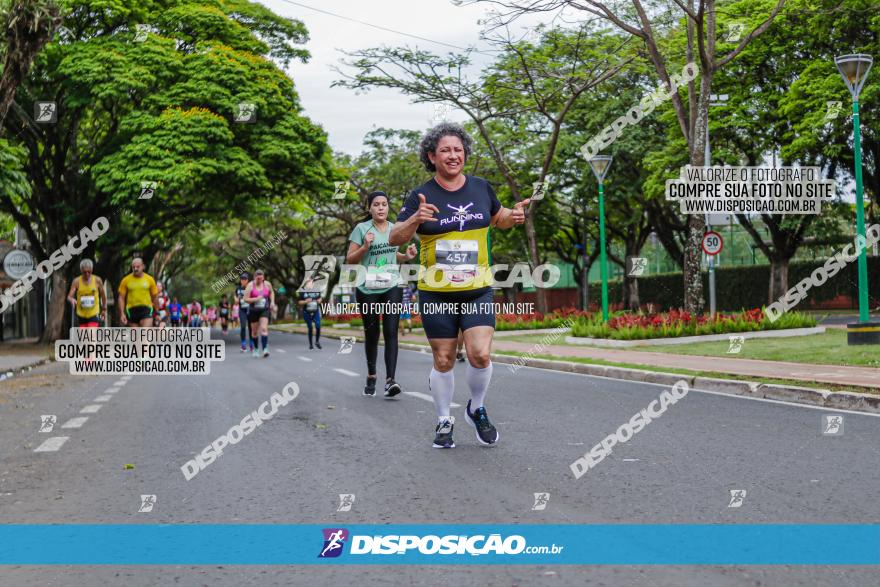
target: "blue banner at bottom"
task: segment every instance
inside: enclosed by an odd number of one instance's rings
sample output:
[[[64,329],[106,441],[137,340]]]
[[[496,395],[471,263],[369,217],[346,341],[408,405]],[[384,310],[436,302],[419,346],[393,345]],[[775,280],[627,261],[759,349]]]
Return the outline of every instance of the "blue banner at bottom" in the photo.
[[[421,565],[454,564],[673,565],[880,565],[880,525],[356,525],[33,525],[6,525],[0,525],[0,565],[175,565],[406,564]]]

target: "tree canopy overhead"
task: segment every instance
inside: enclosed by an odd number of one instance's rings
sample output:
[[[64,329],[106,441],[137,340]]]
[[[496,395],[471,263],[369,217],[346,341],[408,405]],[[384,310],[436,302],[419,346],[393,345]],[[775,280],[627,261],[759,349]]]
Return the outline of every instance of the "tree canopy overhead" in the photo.
[[[46,257],[75,232],[101,214],[111,219],[111,230],[98,244],[98,271],[114,279],[126,270],[125,257],[136,252],[148,257],[171,245],[185,229],[230,217],[246,218],[271,211],[271,201],[325,188],[330,178],[325,131],[304,116],[293,83],[274,60],[284,64],[309,56],[299,45],[308,38],[303,23],[280,17],[257,3],[236,0],[211,2],[114,0],[103,2],[66,2],[62,26],[55,38],[37,58],[30,76],[20,88],[5,126],[13,144],[28,153],[22,167],[31,188],[28,193],[0,193],[0,211],[10,213],[26,231],[38,256]],[[58,122],[42,125],[32,116],[35,102],[55,102]],[[155,188],[151,198],[141,197],[143,184]],[[69,278],[74,268],[69,266],[59,279]]]

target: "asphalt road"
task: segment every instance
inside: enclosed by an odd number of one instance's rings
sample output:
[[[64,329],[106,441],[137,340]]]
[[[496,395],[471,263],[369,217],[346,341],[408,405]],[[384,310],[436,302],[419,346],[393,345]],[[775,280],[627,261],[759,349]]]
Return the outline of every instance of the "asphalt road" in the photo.
[[[844,412],[844,435],[822,436],[821,418],[828,410],[693,391],[581,478],[575,479],[568,465],[660,395],[665,387],[525,368],[514,373],[498,363],[485,405],[502,436],[498,447],[480,447],[457,407],[454,450],[431,449],[435,416],[427,387],[430,355],[402,350],[397,378],[407,393],[395,401],[361,396],[365,366],[360,343],[351,354],[338,354],[340,341],[327,339],[322,350],[308,350],[304,336],[272,333],[272,357],[259,359],[237,353],[237,337],[227,336],[227,360],[213,364],[210,376],[134,376],[119,386],[120,376],[68,376],[66,364],[52,363],[0,385],[0,515],[5,523],[201,523],[370,524],[393,523],[874,523],[880,523],[880,417]],[[877,585],[877,567],[448,566],[427,567],[135,566],[0,567],[0,585],[336,585],[355,582],[366,585]],[[179,467],[291,381],[300,385],[300,396],[188,482]],[[456,404],[468,401],[462,365],[457,365]],[[337,512],[340,493],[356,494],[351,512]],[[69,437],[56,451],[35,451],[49,438]],[[732,488],[748,491],[740,508],[728,508]],[[139,512],[141,494],[157,495],[153,512]],[[532,511],[536,491],[551,494],[544,511]],[[43,414],[58,416],[52,433],[39,432]]]

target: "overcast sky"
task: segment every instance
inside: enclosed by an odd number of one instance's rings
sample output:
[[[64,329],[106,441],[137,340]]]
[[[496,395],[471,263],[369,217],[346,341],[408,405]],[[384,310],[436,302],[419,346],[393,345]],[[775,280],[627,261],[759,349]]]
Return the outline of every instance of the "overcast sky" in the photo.
[[[360,96],[350,89],[329,87],[331,83],[341,76],[330,67],[339,64],[342,50],[352,50],[385,45],[393,46],[408,45],[442,54],[456,49],[390,32],[311,10],[285,0],[259,0],[277,14],[302,20],[310,33],[310,40],[306,47],[312,55],[309,64],[293,63],[288,70],[299,92],[307,116],[324,127],[334,150],[355,154],[361,152],[364,135],[374,127],[404,128],[422,130],[428,126],[433,107],[428,104],[412,104],[409,98],[396,91],[378,88]],[[484,16],[486,8],[482,6],[455,6],[448,0],[376,0],[369,2],[354,0],[306,0],[298,3],[388,28],[462,47],[474,45],[486,49],[486,43],[480,41],[478,20]],[[453,112],[452,120],[458,119]]]

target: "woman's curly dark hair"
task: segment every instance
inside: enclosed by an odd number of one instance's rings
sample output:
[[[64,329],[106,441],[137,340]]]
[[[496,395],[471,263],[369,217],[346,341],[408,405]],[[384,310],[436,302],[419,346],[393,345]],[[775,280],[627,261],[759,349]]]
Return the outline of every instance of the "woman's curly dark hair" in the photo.
[[[430,129],[424,136],[421,141],[419,147],[419,157],[428,172],[436,172],[436,167],[430,160],[428,156],[428,152],[435,152],[439,142],[444,136],[456,136],[461,140],[464,150],[466,160],[470,157],[472,150],[473,140],[459,124],[448,122],[443,122]]]

